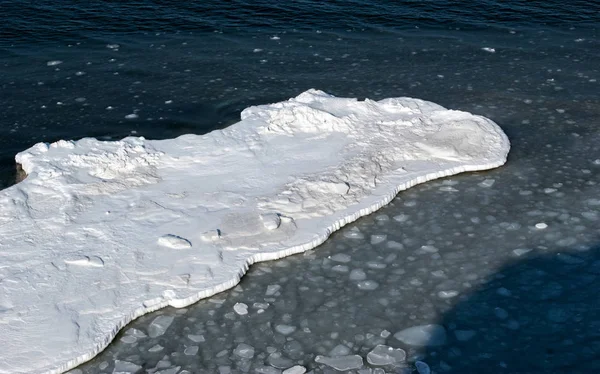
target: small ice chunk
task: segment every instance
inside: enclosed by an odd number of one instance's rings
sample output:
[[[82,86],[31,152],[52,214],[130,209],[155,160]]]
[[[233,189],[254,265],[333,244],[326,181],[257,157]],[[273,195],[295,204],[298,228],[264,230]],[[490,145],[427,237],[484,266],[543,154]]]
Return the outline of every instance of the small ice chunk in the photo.
[[[449,290],[447,291],[440,291],[438,292],[438,296],[443,299],[447,299],[452,298],[458,295],[460,293],[457,291],[453,290]]]
[[[391,347],[384,345],[378,345],[367,354],[367,362],[372,365],[379,366],[396,365],[405,361],[406,359],[406,352],[401,349],[395,349]]]
[[[415,364],[416,369],[419,374],[431,374],[431,370],[429,366],[425,362],[421,361],[416,361]]]
[[[267,288],[265,295],[268,296],[272,296],[274,295],[281,290],[281,286],[277,284],[273,284],[275,285],[268,285]]]
[[[333,348],[329,353],[329,356],[335,357],[344,356],[348,355],[351,351],[349,347],[343,344],[339,344]]]
[[[463,342],[467,341],[471,339],[475,336],[477,332],[473,330],[455,330],[454,333],[457,340]]]
[[[343,236],[349,239],[354,239],[359,240],[364,239],[364,235],[358,228],[354,227],[354,228],[344,232]]]
[[[283,335],[289,335],[293,333],[296,329],[296,327],[294,326],[282,324],[275,326],[275,330],[279,333]]]
[[[532,251],[532,249],[526,248],[519,248],[512,251],[514,255],[518,256],[519,257],[524,255]]]
[[[63,61],[57,60],[47,61],[47,66],[55,66],[63,63]]]
[[[180,366],[176,366],[168,369],[156,371],[155,374],[184,374],[185,370],[180,372],[181,367]]]
[[[302,374],[306,373],[307,369],[303,366],[297,365],[294,366],[289,368],[283,371],[282,374]]]
[[[235,348],[233,353],[237,356],[243,358],[250,359],[254,357],[255,350],[254,347],[244,343],[241,343]]]
[[[152,321],[148,327],[147,331],[150,338],[155,338],[164,334],[168,328],[172,323],[175,317],[172,316],[162,315],[157,317]]]
[[[155,345],[148,349],[149,352],[154,353],[162,350],[164,347],[158,344]]]
[[[386,264],[374,261],[369,261],[367,264],[368,267],[372,269],[378,269],[378,270],[386,268],[387,266]]]
[[[328,357],[319,355],[315,357],[315,362],[320,363],[333,368],[339,371],[345,371],[352,370],[360,368],[363,364],[363,360],[361,356],[356,355],[335,357]]]
[[[108,44],[107,43],[106,48],[114,50],[119,48],[121,46],[118,44]]]
[[[486,179],[480,183],[479,184],[480,187],[489,188],[493,186],[495,182],[495,180],[493,179]]]
[[[279,214],[274,213],[270,213],[268,214],[263,214],[261,215],[261,219],[265,228],[268,230],[274,230],[280,227],[281,221]]]
[[[404,249],[404,245],[401,243],[394,241],[388,241],[386,245],[387,245],[388,248],[393,249],[402,250]]]
[[[362,290],[373,290],[377,289],[379,285],[376,281],[368,280],[362,280],[364,281],[359,281],[357,284],[358,288]]]
[[[206,342],[205,341],[205,337],[202,335],[196,335],[190,334],[186,337],[192,341],[196,343]]]
[[[125,374],[136,373],[142,369],[142,367],[133,363],[127,361],[117,360],[116,359],[114,366],[113,374]]]
[[[361,269],[354,269],[350,272],[349,278],[353,281],[361,281],[366,279],[366,273]]]
[[[283,355],[279,352],[272,352],[267,359],[268,364],[276,368],[281,369],[285,369],[290,367],[294,365],[293,361],[287,358],[282,356]],[[269,348],[267,348],[268,352]]]
[[[490,53],[495,53],[495,49],[493,48],[487,47],[483,47],[482,50]]]
[[[546,223],[542,222],[535,224],[535,228],[538,229],[543,230],[541,229],[545,229],[549,226]]]
[[[336,265],[331,268],[332,271],[343,273],[347,273],[349,270],[348,266],[344,265]]]
[[[176,235],[168,234],[160,237],[157,241],[158,244],[162,246],[171,248],[176,249],[185,249],[193,247],[190,241],[182,237]]]
[[[187,347],[184,351],[184,354],[188,356],[193,356],[197,354],[199,349],[199,347],[197,346],[189,346],[191,347]]]
[[[333,261],[344,263],[347,263],[351,261],[351,256],[347,254],[340,253],[332,256],[329,258]]]
[[[282,371],[274,367],[270,366],[261,366],[254,369],[254,372],[260,374],[282,374]]]
[[[280,40],[280,37],[276,36],[273,36],[269,38],[272,40]]]
[[[127,119],[136,119],[140,117],[135,113],[132,113],[127,115],[124,117]]]
[[[422,247],[421,245],[421,250],[426,253],[436,253],[440,250],[434,246],[430,245],[423,245]]]
[[[262,52],[262,49],[258,48],[254,48],[256,49],[253,49],[254,54],[255,53]]]
[[[247,304],[243,303],[236,303],[233,308],[236,313],[241,316],[249,314],[248,313],[248,308]]]
[[[409,218],[409,216],[405,214],[401,214],[393,217],[394,220],[398,222],[406,222]]]
[[[389,221],[390,219],[388,215],[386,214],[380,214],[375,217],[375,220],[382,222]]]
[[[132,344],[136,342],[137,340],[138,339],[134,336],[129,335],[125,335],[119,340],[122,342],[126,344]]]
[[[387,239],[387,235],[383,234],[378,234],[374,235],[371,235],[371,242],[370,240],[371,245],[375,245],[383,242]]]
[[[446,344],[446,332],[444,326],[433,324],[414,326],[397,332],[394,336],[396,339],[408,345],[415,346],[440,346]]]
[[[138,338],[143,338],[147,337],[147,335],[141,331],[135,328],[129,328],[125,333],[126,335],[130,335],[135,337]]]

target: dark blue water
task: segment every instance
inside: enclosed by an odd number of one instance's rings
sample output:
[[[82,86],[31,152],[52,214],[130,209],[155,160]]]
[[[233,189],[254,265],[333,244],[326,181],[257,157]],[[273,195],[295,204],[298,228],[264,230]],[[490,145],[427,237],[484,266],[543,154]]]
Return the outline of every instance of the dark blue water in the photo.
[[[507,85],[519,90],[532,89],[526,82],[546,75],[542,69],[563,68],[561,75],[595,72],[599,48],[597,34],[600,3],[595,1],[558,2],[502,1],[315,1],[136,1],[118,2],[104,1],[44,1],[28,2],[3,0],[0,5],[0,98],[3,110],[0,114],[0,185],[9,185],[14,178],[13,154],[37,142],[88,136],[114,138],[137,134],[152,138],[170,137],[189,132],[202,133],[237,121],[239,111],[250,105],[281,100],[313,87],[343,95],[378,98],[403,95],[424,97],[448,105],[461,103],[457,98],[473,94],[465,89],[469,85],[487,92]],[[139,111],[139,119],[127,121],[124,116]],[[496,55],[480,51],[482,47],[497,48]],[[579,79],[565,77],[561,85],[569,85]],[[509,76],[524,76],[520,83],[511,82]],[[60,65],[47,66],[49,61],[63,61]]]
[[[47,0],[31,2],[5,0],[2,4],[2,20],[4,29],[0,35],[12,42],[79,40],[82,36],[90,38],[117,33],[204,31],[210,32],[215,30],[237,32],[276,31],[287,31],[291,29],[356,30],[379,30],[419,28],[443,29],[454,28],[474,29],[524,27],[593,25],[599,21],[599,6],[596,1],[574,0],[567,3],[553,0],[536,2],[521,0],[513,1],[483,0],[466,2],[445,0],[408,1],[352,0],[319,1],[315,0],[291,1],[238,0],[225,2],[212,0],[187,2],[175,1],[128,1],[120,3],[96,0],[83,3],[74,0],[60,1]]]
[[[594,214],[596,207],[572,208],[594,195],[600,182],[600,79],[600,2],[596,1],[412,1],[178,1],[30,1],[0,0],[0,188],[14,183],[16,176],[14,154],[36,143],[91,136],[109,140],[137,134],[149,138],[168,138],[187,133],[201,134],[236,122],[243,107],[284,100],[312,87],[340,96],[378,99],[396,96],[420,97],[448,107],[485,115],[498,123],[510,137],[513,148],[507,166],[492,176],[502,188],[486,197],[457,193],[451,211],[469,218],[475,208],[506,222],[517,221],[526,230],[530,213],[579,217],[578,210],[589,209]],[[103,372],[101,363],[126,358],[150,369],[160,360],[137,347],[113,345],[108,351],[82,369],[87,373]],[[442,368],[441,358],[457,369],[451,373],[488,372],[486,361],[461,365],[465,360],[449,350],[428,361]],[[442,225],[436,216],[414,227],[387,227],[408,241],[419,242],[429,237],[422,227]],[[486,247],[497,245],[476,268],[493,273],[494,253],[512,253],[513,248],[503,248],[495,225],[485,228],[496,234]],[[190,359],[189,372],[215,372],[214,356]],[[566,227],[561,235],[571,235],[581,242],[595,235],[584,224]],[[535,370],[523,359],[523,372],[563,372],[565,359],[548,362],[548,370]],[[561,189],[562,198],[531,197],[527,192],[550,188]],[[436,203],[427,208],[427,188],[413,195],[423,200],[416,210],[436,212]],[[294,294],[298,318],[312,310],[300,308],[313,302]],[[164,355],[177,356],[178,344],[163,337]],[[368,306],[377,304],[366,300],[363,320],[379,321],[378,310],[370,311]],[[475,245],[467,240],[462,247],[463,254],[478,259]],[[553,249],[561,236],[547,236],[540,245]],[[512,241],[529,242],[528,232],[511,235]],[[450,244],[459,228],[450,227],[445,234]],[[306,347],[307,366],[313,365],[314,352]],[[590,288],[585,300],[594,300],[596,287]],[[343,285],[336,285],[333,293],[344,295]],[[314,342],[327,340],[314,330]],[[569,360],[578,360],[577,352],[569,352]],[[284,268],[285,276],[301,278]],[[429,300],[421,300],[426,307],[436,304]],[[563,250],[578,246],[572,243],[559,248]],[[391,325],[400,329],[400,318]],[[228,333],[219,330],[214,339]],[[217,313],[214,319],[228,320]],[[439,244],[441,253],[449,249]],[[390,275],[384,272],[380,283]],[[235,301],[235,294],[224,297]],[[443,198],[434,194],[431,200]]]

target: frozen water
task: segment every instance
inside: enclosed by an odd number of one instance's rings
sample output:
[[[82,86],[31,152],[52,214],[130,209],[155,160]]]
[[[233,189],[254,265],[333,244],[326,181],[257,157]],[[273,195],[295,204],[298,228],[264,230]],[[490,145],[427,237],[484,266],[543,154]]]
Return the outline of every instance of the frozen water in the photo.
[[[400,331],[394,334],[394,337],[398,340],[410,346],[437,346],[446,344],[446,332],[444,326],[433,324],[429,324],[427,325],[413,326]]]
[[[328,355],[334,357],[341,356],[345,356],[351,353],[351,351],[349,347],[343,344],[339,344],[333,348],[329,353]]]
[[[236,313],[241,316],[249,314],[248,313],[248,306],[244,303],[236,303],[233,308],[234,308],[235,313]]]
[[[376,281],[368,280],[362,280],[364,281],[359,281],[357,284],[358,288],[362,290],[375,290],[379,285]]]
[[[199,347],[197,346],[189,346],[191,347],[187,347],[184,351],[184,354],[190,356],[194,356],[198,353]]]
[[[282,374],[302,374],[306,373],[306,368],[302,366],[298,365],[296,365],[283,371]]]
[[[371,235],[371,244],[373,245],[381,243],[385,241],[387,237],[387,235],[383,234],[378,234],[376,235]]]
[[[189,336],[188,334],[188,339],[189,339],[194,342],[197,343],[205,342],[205,339],[203,335],[196,335],[190,334]]]
[[[275,327],[275,330],[279,333],[283,335],[289,335],[293,333],[296,329],[296,327],[294,326],[280,324]]]
[[[361,269],[354,269],[350,272],[349,279],[355,281],[361,281],[365,280],[367,276],[365,272]]]
[[[255,372],[261,374],[282,374],[282,370],[276,368],[271,366],[260,366],[255,368]]]
[[[12,254],[3,278],[17,284],[4,294],[7,318],[27,322],[18,324],[20,340],[12,341],[6,349],[35,351],[36,362],[26,362],[32,370],[68,368],[90,357],[112,339],[124,322],[169,305],[182,307],[236,285],[251,264],[307,251],[323,243],[335,230],[386,205],[400,191],[426,181],[468,171],[486,170],[505,164],[510,145],[500,127],[486,118],[417,99],[393,98],[376,101],[338,98],[313,88],[289,100],[272,104],[250,107],[242,111],[240,122],[202,136],[190,134],[167,140],[148,140],[142,137],[130,137],[117,141],[103,141],[90,138],[38,144],[16,155],[16,160],[29,177],[0,194],[0,235]],[[148,328],[151,339],[164,334],[173,317],[163,317]],[[358,289],[374,292],[379,286],[378,281],[368,279],[357,282]],[[51,321],[60,326],[55,334],[44,334],[41,340],[37,331]],[[366,236],[356,227],[343,233],[358,244]],[[247,304],[235,303],[230,319],[248,314]],[[24,274],[52,282],[39,286],[18,280]],[[138,107],[124,117],[134,124],[141,120]],[[373,244],[385,242],[387,233],[370,236]],[[41,292],[48,301],[40,304],[34,301]],[[26,261],[44,254],[40,264]],[[379,271],[385,267],[374,261],[370,266]],[[276,330],[285,336],[289,333],[279,325]],[[351,256],[332,259],[350,262]],[[72,295],[64,306],[64,293]],[[22,232],[27,230],[29,237],[23,241]],[[414,201],[406,201],[405,206],[414,206]]]
[[[268,296],[272,296],[279,292],[279,291],[281,288],[281,286],[276,284],[274,285],[269,285],[267,288],[265,295]]]
[[[347,263],[351,261],[351,256],[347,254],[339,253],[341,254],[337,254],[331,257],[331,260],[334,261],[343,263]]]
[[[356,228],[355,228],[351,230],[345,231],[344,235],[346,238],[359,240],[364,239],[364,234],[359,230]]]
[[[363,364],[363,360],[361,356],[355,355],[349,356],[328,357],[324,356],[316,356],[315,362],[320,363],[333,368],[339,371],[344,371],[356,369],[360,368]]]
[[[163,335],[167,330],[172,323],[175,317],[166,315],[162,315],[155,318],[149,326],[147,330],[148,336],[152,338],[155,338]]]
[[[254,355],[255,352],[254,347],[244,343],[240,343],[234,350],[234,354],[242,358],[250,359],[255,356]]]
[[[378,366],[395,365],[399,364],[405,361],[406,357],[406,352],[401,349],[395,349],[391,347],[383,345],[377,345],[374,349],[367,354],[367,361],[369,364]]]
[[[114,374],[127,374],[136,373],[142,369],[142,367],[133,363],[125,361],[117,360],[116,360],[114,364],[114,368],[112,372]]]

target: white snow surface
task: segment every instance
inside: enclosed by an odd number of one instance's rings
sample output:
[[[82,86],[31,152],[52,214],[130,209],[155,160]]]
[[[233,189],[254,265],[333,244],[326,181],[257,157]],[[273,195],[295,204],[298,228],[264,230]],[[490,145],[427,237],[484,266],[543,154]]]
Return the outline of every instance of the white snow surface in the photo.
[[[91,138],[38,144],[15,156],[28,178],[0,193],[0,373],[61,373],[88,360],[107,346],[123,326],[141,315],[168,306],[183,307],[236,285],[251,263],[285,257],[319,246],[333,231],[389,203],[398,192],[419,183],[462,172],[494,168],[504,164],[510,145],[502,130],[489,119],[412,98],[392,98],[379,101],[339,98],[311,89],[287,101],[244,109],[239,123],[204,135],[185,135],[168,141],[129,137],[119,141],[100,141]]]

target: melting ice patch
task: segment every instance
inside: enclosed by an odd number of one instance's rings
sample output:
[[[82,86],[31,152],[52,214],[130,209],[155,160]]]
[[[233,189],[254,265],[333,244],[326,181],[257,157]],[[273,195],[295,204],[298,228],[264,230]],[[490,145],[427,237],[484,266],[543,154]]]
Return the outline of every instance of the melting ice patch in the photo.
[[[148,140],[131,137],[109,142],[90,139],[38,144],[15,157],[28,176],[25,180],[0,192],[0,284],[2,291],[0,310],[0,373],[58,373],[72,368],[105,348],[123,326],[138,316],[169,305],[182,307],[234,286],[253,262],[275,259],[308,250],[322,243],[332,232],[388,203],[398,192],[425,181],[462,172],[493,168],[504,164],[510,145],[502,130],[490,120],[464,112],[448,110],[430,102],[407,98],[394,98],[378,101],[338,98],[314,89],[287,101],[245,109],[238,124],[202,136],[186,135],[171,140]],[[158,333],[169,322],[160,320],[156,323]]]

